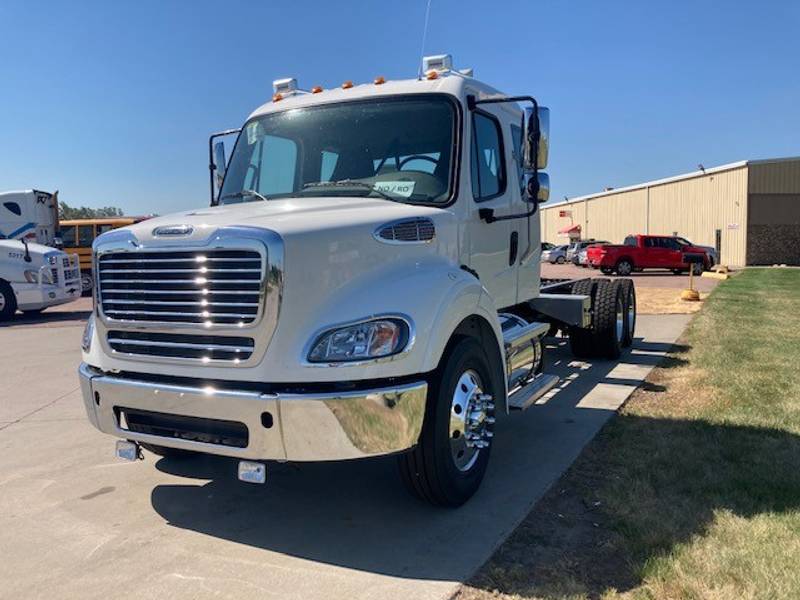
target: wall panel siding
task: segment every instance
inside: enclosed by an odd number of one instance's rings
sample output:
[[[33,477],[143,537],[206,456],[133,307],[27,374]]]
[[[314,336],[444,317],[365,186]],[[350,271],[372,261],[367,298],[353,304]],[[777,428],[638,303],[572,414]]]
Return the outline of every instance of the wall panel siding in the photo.
[[[641,228],[647,221],[647,189],[637,189],[617,194],[610,195],[593,201],[589,200],[587,205],[586,226],[587,233],[584,237],[607,240],[613,243],[621,244],[627,235],[647,232]]]
[[[796,158],[762,163],[757,161],[750,162],[749,189],[750,194],[795,194],[800,193],[800,158]]]
[[[649,188],[649,233],[670,235],[675,232],[697,244],[715,246],[715,230],[721,230],[721,252],[720,261],[724,264],[741,266],[746,264],[747,200],[747,167],[742,167],[727,171],[691,178]]]

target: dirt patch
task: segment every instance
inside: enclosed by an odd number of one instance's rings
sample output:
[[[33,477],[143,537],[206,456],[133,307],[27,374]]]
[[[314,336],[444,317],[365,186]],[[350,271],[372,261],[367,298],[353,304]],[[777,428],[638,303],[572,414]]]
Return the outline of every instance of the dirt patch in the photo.
[[[673,288],[662,288],[644,287],[636,286],[637,302],[637,313],[642,314],[689,314],[697,312],[702,308],[704,301],[709,296],[709,292],[700,292],[700,301],[685,301],[680,298],[681,290]]]

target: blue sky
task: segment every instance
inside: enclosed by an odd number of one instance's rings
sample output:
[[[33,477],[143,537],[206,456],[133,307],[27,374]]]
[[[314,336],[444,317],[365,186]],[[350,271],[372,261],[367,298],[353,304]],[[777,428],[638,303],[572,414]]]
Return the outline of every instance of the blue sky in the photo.
[[[271,80],[296,75],[302,87],[339,85],[343,80],[367,81],[378,75],[402,79],[417,74],[425,0],[394,2],[244,2],[238,1],[22,2],[2,0],[0,16],[0,190],[25,188],[60,189],[62,199],[73,205],[118,205],[128,214],[167,213],[208,203],[207,137],[210,132],[240,125],[251,110],[271,97]],[[433,0],[426,54],[452,53],[457,67],[474,67],[476,76],[509,93],[532,93],[551,109],[551,175],[553,198],[560,199],[667,176],[738,159],[800,155],[800,2],[577,2],[480,2]]]

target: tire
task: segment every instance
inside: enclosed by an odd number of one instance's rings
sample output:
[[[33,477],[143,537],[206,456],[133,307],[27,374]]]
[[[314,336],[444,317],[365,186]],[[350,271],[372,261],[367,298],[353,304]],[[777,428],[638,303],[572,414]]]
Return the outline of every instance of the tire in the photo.
[[[565,257],[563,256],[558,256],[555,262],[558,264],[564,264],[566,261]]]
[[[93,278],[91,272],[81,272],[81,286],[82,296],[91,296],[94,285]]]
[[[623,295],[623,289],[619,281],[601,281],[597,285],[592,328],[595,354],[600,357],[614,360],[620,356],[624,338],[624,323],[625,307]]]
[[[591,329],[586,329],[578,327],[570,327],[568,331],[571,351],[574,356],[581,358],[587,358],[592,356],[593,346],[592,334]],[[588,295],[591,299],[592,312],[594,311],[595,297],[595,291],[599,280],[595,279],[587,279],[576,282],[571,291],[572,295]]]
[[[473,338],[458,338],[429,381],[424,421],[419,441],[414,449],[397,457],[402,482],[412,494],[435,505],[449,507],[461,506],[479,489],[488,464],[493,432],[493,407],[487,406],[481,412],[485,418],[482,430],[487,432],[481,443],[487,443],[486,447],[478,448],[465,447],[467,437],[458,429],[460,421],[451,417],[460,414],[467,415],[480,402],[477,397],[480,389],[498,399],[502,395],[504,386],[493,377],[489,361],[481,344]],[[458,455],[459,447],[464,451]]]
[[[616,264],[614,269],[617,274],[621,276],[628,276],[632,273],[634,269],[633,264],[629,259],[620,259]]]
[[[15,314],[17,307],[16,297],[12,288],[6,281],[0,280],[0,321],[10,320]]]
[[[625,303],[624,307],[626,319],[625,320],[622,347],[630,347],[634,341],[637,312],[636,297],[634,282],[630,279],[621,279],[616,281],[618,281],[622,289],[623,298]]]
[[[702,263],[693,263],[691,266],[694,275],[698,276],[702,274],[705,270],[705,265]]]

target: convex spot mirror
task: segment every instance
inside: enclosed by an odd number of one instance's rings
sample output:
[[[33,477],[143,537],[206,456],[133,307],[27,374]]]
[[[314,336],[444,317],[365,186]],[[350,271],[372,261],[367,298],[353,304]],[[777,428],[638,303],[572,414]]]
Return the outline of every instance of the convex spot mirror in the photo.
[[[550,112],[548,108],[539,106],[535,113],[532,107],[525,107],[524,167],[528,170],[533,171],[546,168],[548,163],[549,147],[549,132]]]
[[[544,172],[537,172],[528,176],[526,186],[526,201],[535,204],[547,202],[549,200],[550,188],[549,175]]]

